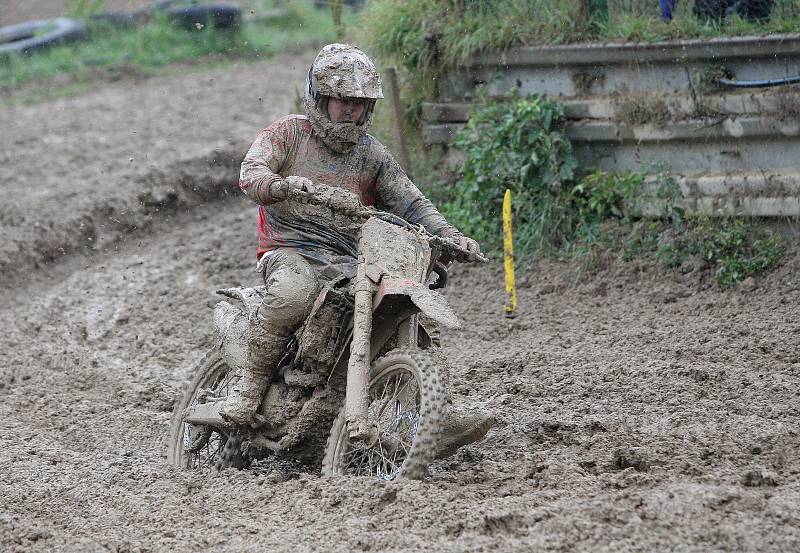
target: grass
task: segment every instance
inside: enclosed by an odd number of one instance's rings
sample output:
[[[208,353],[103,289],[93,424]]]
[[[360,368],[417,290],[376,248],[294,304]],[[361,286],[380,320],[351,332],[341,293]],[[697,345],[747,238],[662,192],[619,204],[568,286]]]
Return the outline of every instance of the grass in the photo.
[[[400,76],[404,82],[403,93],[410,124],[419,124],[420,104],[423,99],[437,97],[436,80],[445,68],[461,65],[478,53],[527,45],[552,45],[593,41],[635,41],[652,42],[681,38],[702,38],[796,32],[800,29],[800,0],[775,0],[771,20],[764,22],[750,22],[734,14],[723,21],[700,20],[693,15],[691,1],[680,1],[671,23],[662,21],[656,0],[609,0],[608,20],[588,20],[581,16],[579,0],[407,0],[374,0],[366,5],[351,39],[360,44],[384,63],[393,63],[404,69]]]
[[[526,45],[561,44],[592,41],[638,41],[651,42],[680,38],[701,38],[795,32],[800,28],[800,0],[776,0],[770,21],[751,22],[734,15],[723,21],[707,21],[696,18],[692,13],[692,2],[679,2],[672,22],[662,22],[658,10],[658,2],[647,0],[610,0],[607,21],[582,21],[578,0],[492,0],[407,0],[401,3],[390,0],[373,0],[361,15],[362,40],[377,54],[401,60],[406,67],[425,68],[443,64],[449,66],[464,62],[477,52]]]
[[[164,18],[159,18],[146,25],[131,29],[116,29],[106,24],[90,23],[90,40],[30,54],[0,58],[0,88],[12,89],[33,81],[50,78],[59,74],[74,75],[108,66],[133,66],[145,72],[174,63],[192,60],[202,60],[214,63],[226,60],[243,59],[257,59],[295,48],[321,44],[332,41],[335,35],[329,11],[316,9],[310,0],[287,2],[283,15],[263,21],[257,20],[243,24],[238,33],[206,27],[201,31],[191,32],[177,29]],[[277,2],[264,1],[260,3],[264,11],[273,8]]]
[[[690,220],[685,232],[677,233],[672,239],[661,245],[657,251],[657,256],[669,266],[678,267],[691,256],[698,257],[713,266],[718,284],[728,286],[738,283],[748,277],[773,269],[780,261],[785,252],[779,235],[769,233],[759,226],[754,218],[728,217],[714,219],[704,216],[695,216]]]

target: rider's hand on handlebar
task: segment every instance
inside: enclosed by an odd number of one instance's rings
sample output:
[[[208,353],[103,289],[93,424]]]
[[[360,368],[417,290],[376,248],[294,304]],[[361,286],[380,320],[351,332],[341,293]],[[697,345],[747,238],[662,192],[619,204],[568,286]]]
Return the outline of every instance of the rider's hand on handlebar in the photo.
[[[288,195],[298,195],[296,194],[311,196],[316,192],[314,183],[309,178],[298,176],[289,176],[284,179],[284,181],[288,186]]]
[[[469,261],[473,262],[481,259],[481,247],[477,242],[468,236],[464,236],[461,232],[451,235],[450,239],[456,242],[463,252],[459,252],[456,258],[459,261]]]
[[[457,241],[458,241],[461,248],[468,251],[467,260],[473,262],[477,260],[481,253],[480,248],[478,242],[471,238],[461,235],[457,235],[452,237]]]
[[[366,208],[360,201],[357,195],[350,191],[342,188],[319,183],[314,186],[313,192],[307,194],[303,192],[295,191],[290,192],[291,197],[300,198],[301,201],[305,200],[313,204],[327,207],[340,214],[347,215],[356,215],[364,212]]]
[[[288,176],[274,185],[270,192],[275,200],[284,200],[290,197],[312,196],[315,192],[315,186],[311,180],[307,178],[299,176]]]

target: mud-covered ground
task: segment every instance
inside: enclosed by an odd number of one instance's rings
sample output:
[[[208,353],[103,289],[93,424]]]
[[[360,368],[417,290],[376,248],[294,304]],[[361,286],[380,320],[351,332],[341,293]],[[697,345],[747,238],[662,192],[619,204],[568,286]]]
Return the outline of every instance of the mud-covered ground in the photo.
[[[283,57],[264,64],[235,64],[231,67],[209,71],[182,69],[176,74],[147,79],[124,71],[116,76],[117,82],[104,86],[98,83],[90,93],[43,103],[27,104],[23,91],[8,96],[0,106],[0,181],[4,196],[0,208],[0,278],[19,272],[21,266],[35,268],[75,252],[106,249],[131,233],[150,225],[155,217],[189,209],[230,192],[237,178],[241,159],[260,129],[291,109],[306,66],[314,58],[312,53],[305,56]]]
[[[5,263],[0,274],[0,550],[5,551],[464,551],[550,550],[619,551],[790,551],[800,549],[800,253],[794,244],[778,271],[732,290],[718,290],[700,262],[673,274],[620,263],[572,288],[558,265],[538,266],[521,276],[520,315],[512,321],[502,317],[502,280],[498,265],[454,270],[449,296],[466,327],[444,339],[452,362],[454,396],[495,411],[500,421],[484,441],[433,467],[426,481],[382,483],[368,479],[321,478],[315,474],[260,470],[187,473],[166,466],[164,441],[173,403],[211,339],[211,292],[218,287],[254,283],[255,211],[246,201],[216,192],[231,189],[236,159],[261,127],[293,105],[294,83],[310,59],[284,59],[239,68],[116,83],[88,94],[43,104],[0,107],[2,218]],[[58,255],[44,256],[37,233],[66,245]],[[211,161],[222,148],[231,160],[216,176]],[[83,218],[93,224],[94,233],[75,234]],[[123,209],[130,216],[128,228],[112,222]]]

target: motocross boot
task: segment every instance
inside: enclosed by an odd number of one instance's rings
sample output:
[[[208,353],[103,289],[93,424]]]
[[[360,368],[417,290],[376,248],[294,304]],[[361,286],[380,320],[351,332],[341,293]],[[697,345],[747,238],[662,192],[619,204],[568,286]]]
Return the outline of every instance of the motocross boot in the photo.
[[[274,334],[262,328],[258,325],[254,325],[248,342],[246,363],[236,371],[238,378],[219,410],[220,415],[225,419],[237,424],[247,424],[252,422],[263,397],[273,378],[286,344],[286,336]]]
[[[221,416],[237,424],[247,424],[257,418],[257,411],[266,390],[271,383],[292,334],[304,320],[320,289],[320,285],[309,263],[300,255],[288,249],[277,249],[261,258],[259,271],[264,271],[265,290],[260,305],[246,316],[242,313],[237,314],[233,306],[215,308],[215,326],[223,339],[224,358],[240,377],[218,412]]]
[[[481,440],[495,423],[495,418],[492,414],[475,409],[468,409],[462,406],[457,407],[453,404],[448,404],[448,408],[441,423],[439,438],[437,445],[436,458],[441,459],[451,456],[461,447]]]

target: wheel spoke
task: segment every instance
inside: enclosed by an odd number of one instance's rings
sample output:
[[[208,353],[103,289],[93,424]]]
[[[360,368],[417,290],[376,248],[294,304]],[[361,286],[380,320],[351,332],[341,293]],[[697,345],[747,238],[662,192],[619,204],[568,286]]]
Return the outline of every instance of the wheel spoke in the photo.
[[[382,445],[382,443],[379,438],[377,443],[379,450],[380,462],[381,466],[385,468],[385,461],[386,459],[384,451]]]
[[[403,450],[403,454],[402,459],[406,458],[408,454],[408,450],[405,447],[405,445],[402,439],[397,439],[398,442]],[[394,454],[392,460],[393,465],[397,466],[397,457],[400,452],[400,448],[395,448]],[[401,463],[402,465],[402,460]]]
[[[384,387],[382,392],[380,396],[379,395],[379,399],[387,397],[386,396],[386,392],[388,388],[389,383],[389,379],[387,377],[384,381]]]
[[[351,447],[349,447],[343,456],[346,462],[352,461],[355,456],[356,451]]]
[[[355,475],[360,475],[363,473],[364,467],[368,463],[366,451],[362,451],[358,464],[355,470]],[[368,473],[368,466],[367,471]]]
[[[402,387],[394,394],[392,398],[396,401],[398,400],[398,397],[402,391],[404,391],[408,386],[414,379],[408,379]],[[416,393],[415,396],[417,395]]]
[[[356,475],[360,475],[365,472],[364,467],[368,464],[367,453],[365,450],[362,450],[358,459],[358,463],[355,472]],[[367,471],[368,473],[368,466]]]
[[[331,470],[338,473],[358,475],[367,475],[385,480],[396,479],[401,473],[412,478],[418,478],[422,476],[418,466],[408,464],[413,457],[427,462],[433,454],[428,443],[416,443],[423,436],[417,432],[421,430],[428,436],[432,430],[427,424],[421,427],[420,423],[428,420],[421,415],[421,410],[429,407],[429,402],[433,402],[432,406],[440,405],[441,399],[438,386],[436,368],[431,359],[422,359],[426,352],[392,353],[393,360],[376,361],[375,371],[378,377],[372,379],[369,386],[368,422],[376,427],[377,440],[370,445],[362,441],[350,442],[346,425],[339,426],[337,431],[341,433]],[[435,409],[430,416],[437,417]]]
[[[400,382],[402,381],[402,375],[400,375],[395,378],[395,385],[394,390],[391,396],[392,399],[396,398],[397,394],[398,387],[400,386]]]

